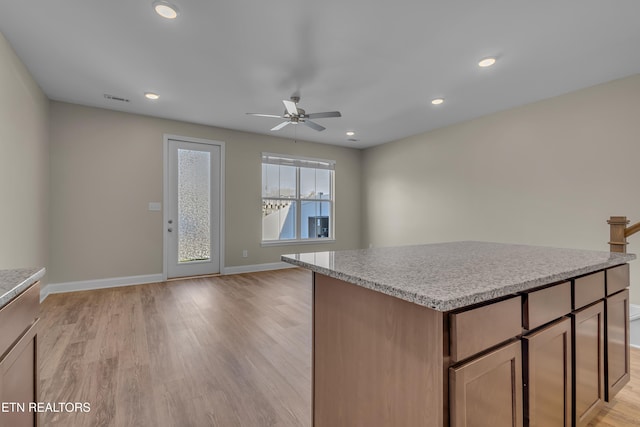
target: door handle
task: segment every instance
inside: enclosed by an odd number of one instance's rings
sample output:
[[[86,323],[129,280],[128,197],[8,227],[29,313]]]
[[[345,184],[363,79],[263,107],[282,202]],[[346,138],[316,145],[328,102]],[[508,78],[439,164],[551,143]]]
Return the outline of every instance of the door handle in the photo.
[[[172,232],[172,228],[168,228],[167,232],[168,230],[168,232]]]

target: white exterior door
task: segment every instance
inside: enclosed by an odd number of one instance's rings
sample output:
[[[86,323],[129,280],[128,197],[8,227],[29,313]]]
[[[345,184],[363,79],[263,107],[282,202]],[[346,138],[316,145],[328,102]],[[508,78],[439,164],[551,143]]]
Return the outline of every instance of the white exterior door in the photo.
[[[167,278],[173,278],[220,273],[221,249],[221,162],[221,145],[216,145],[214,141],[204,142],[197,142],[168,138],[166,142],[166,169],[165,192],[167,199],[165,203],[165,271]]]

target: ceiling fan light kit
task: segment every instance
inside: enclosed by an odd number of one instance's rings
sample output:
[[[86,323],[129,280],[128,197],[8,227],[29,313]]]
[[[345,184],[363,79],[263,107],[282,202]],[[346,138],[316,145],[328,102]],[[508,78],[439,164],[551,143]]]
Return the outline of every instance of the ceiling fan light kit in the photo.
[[[341,113],[337,111],[314,113],[307,114],[305,110],[296,106],[300,99],[298,96],[293,96],[288,100],[282,100],[285,110],[282,116],[258,113],[247,113],[245,114],[261,117],[276,118],[285,119],[285,121],[272,128],[271,131],[278,131],[290,124],[303,124],[317,131],[322,131],[326,129],[325,127],[310,120],[313,119],[330,118],[341,117]]]

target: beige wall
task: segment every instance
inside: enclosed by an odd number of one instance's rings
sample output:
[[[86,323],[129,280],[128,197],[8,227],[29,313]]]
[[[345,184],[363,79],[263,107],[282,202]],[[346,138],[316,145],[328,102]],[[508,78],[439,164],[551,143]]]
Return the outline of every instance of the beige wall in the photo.
[[[2,236],[0,240],[0,269],[7,269],[25,267],[47,267],[48,228],[48,158],[49,154],[48,133],[48,114],[49,102],[14,52],[5,38],[0,33],[0,223],[2,227]]]
[[[273,137],[228,130],[57,102],[51,102],[51,258],[50,281],[54,283],[162,273],[162,212],[148,212],[148,202],[163,201],[163,133],[224,141],[226,146],[225,267],[277,262],[283,253],[355,248],[360,247],[360,173],[361,151],[328,145],[299,142]],[[261,248],[261,156],[262,151],[332,159],[336,160],[336,244],[267,247]],[[249,258],[242,258],[242,249],[249,250]]]
[[[633,222],[640,221],[640,74],[590,88],[366,150],[363,155],[363,166],[365,230],[362,244],[379,246],[462,240],[482,240],[602,250],[608,250],[608,226],[605,220],[612,215],[627,215]],[[640,260],[632,263],[632,302],[640,304]],[[630,237],[629,252],[640,252],[640,235]]]
[[[607,250],[607,216],[624,215],[640,222],[640,198],[636,197],[640,171],[637,161],[640,156],[640,75],[623,79],[362,151],[290,140],[55,102],[50,104],[4,38],[0,35],[0,203],[0,221],[4,226],[4,236],[0,241],[0,268],[48,266],[50,283],[160,273],[162,269],[162,213],[147,211],[148,201],[162,201],[162,142],[164,133],[226,141],[226,267],[276,262],[282,253],[471,239]],[[262,151],[337,159],[336,206],[336,245],[260,247],[260,156]],[[632,303],[640,303],[638,260],[632,264]],[[640,252],[640,236],[631,237],[630,252]],[[241,258],[242,249],[249,250],[249,258]]]

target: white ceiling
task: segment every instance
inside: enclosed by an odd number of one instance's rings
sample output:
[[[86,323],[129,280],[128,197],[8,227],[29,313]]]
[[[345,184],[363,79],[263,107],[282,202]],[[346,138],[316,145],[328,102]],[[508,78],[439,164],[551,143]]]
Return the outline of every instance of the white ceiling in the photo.
[[[375,145],[640,72],[640,1],[636,0],[322,0],[170,0],[180,8],[179,18],[170,22],[153,13],[152,0],[1,0],[0,29],[50,99],[258,133],[268,134],[278,119],[245,116],[246,112],[283,114],[282,100],[298,93],[302,98],[299,106],[310,112],[341,110],[343,117],[315,120],[328,128],[321,133],[304,126],[286,126],[278,136],[356,147]],[[478,68],[478,59],[496,55],[499,61],[490,69]],[[103,98],[105,93],[130,99],[128,105]],[[162,97],[153,103],[142,96],[145,91],[157,92]],[[434,97],[445,97],[445,103],[437,108],[429,103]],[[355,130],[358,142],[347,142],[346,130]]]

